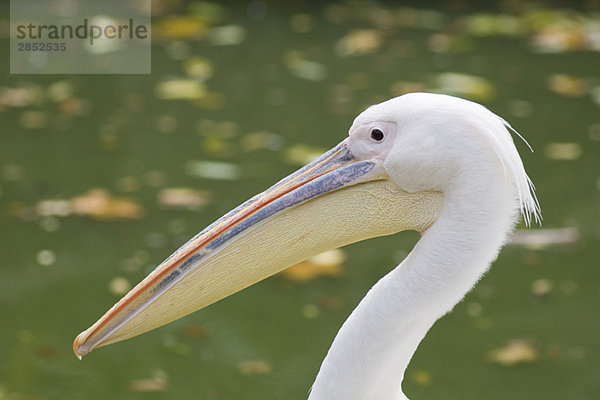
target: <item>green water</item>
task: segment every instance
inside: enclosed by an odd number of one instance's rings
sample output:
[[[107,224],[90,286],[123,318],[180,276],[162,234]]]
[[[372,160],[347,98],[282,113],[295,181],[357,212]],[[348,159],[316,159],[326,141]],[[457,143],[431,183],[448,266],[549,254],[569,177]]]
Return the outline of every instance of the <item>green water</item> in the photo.
[[[235,44],[220,47],[208,38],[154,38],[151,75],[39,76],[9,75],[6,57],[0,65],[0,255],[0,399],[304,399],[338,327],[374,282],[398,263],[419,237],[410,232],[347,246],[343,275],[299,283],[276,276],[184,319],[133,340],[100,349],[80,361],[72,355],[71,344],[76,334],[89,326],[120,297],[109,290],[110,281],[119,276],[133,284],[192,235],[236,205],[299,167],[289,149],[326,150],[343,139],[354,116],[366,106],[409,89],[452,91],[440,82],[447,72],[483,78],[484,82],[459,84],[464,96],[481,102],[514,124],[536,151],[532,154],[519,142],[525,166],[536,185],[544,216],[544,228],[571,228],[579,234],[574,243],[535,248],[506,246],[490,272],[454,311],[437,323],[422,343],[406,373],[404,388],[411,399],[526,399],[592,400],[600,398],[600,248],[600,53],[587,48],[564,49],[548,54],[532,49],[533,31],[477,34],[472,26],[478,21],[485,31],[487,19],[467,19],[481,12],[502,12],[525,24],[528,7],[469,9],[457,3],[433,6],[435,13],[389,6],[373,16],[364,8],[344,3],[323,5],[281,4],[217,7],[220,16],[208,18],[205,6],[183,8],[156,15],[155,24],[177,10],[183,18],[199,14],[209,27],[238,25],[246,35]],[[113,197],[129,199],[145,209],[137,218],[97,219],[84,215],[40,215],[39,201],[50,199],[70,200],[95,188],[107,189]],[[193,100],[168,100],[157,97],[157,85],[171,77],[202,80],[209,95]],[[209,203],[192,210],[163,207],[156,198],[162,189],[181,187],[209,192]],[[535,360],[505,367],[489,360],[488,353],[520,339],[536,352]],[[552,11],[549,7],[535,14],[544,23],[564,27],[600,20],[590,9]],[[218,161],[240,166],[229,179],[210,179],[189,171],[190,161]],[[348,55],[338,41],[355,29],[375,30],[365,36],[379,41],[363,54]],[[193,55],[212,66],[212,74],[186,76]],[[15,104],[19,89],[41,94],[41,100]],[[1,23],[8,24],[8,6],[1,5]],[[0,46],[6,56],[9,44],[5,34]],[[153,386],[135,386],[139,379],[152,381]],[[536,281],[547,293],[536,293]]]

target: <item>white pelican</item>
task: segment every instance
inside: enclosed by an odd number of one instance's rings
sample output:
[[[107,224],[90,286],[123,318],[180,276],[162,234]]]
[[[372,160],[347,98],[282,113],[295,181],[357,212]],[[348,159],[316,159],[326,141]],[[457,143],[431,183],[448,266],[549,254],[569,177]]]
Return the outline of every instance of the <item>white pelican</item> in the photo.
[[[403,262],[375,284],[342,326],[321,366],[308,400],[406,400],[401,388],[404,372],[419,343],[436,320],[452,309],[473,286],[497,256],[520,212],[528,225],[532,217],[539,221],[540,209],[533,188],[511,137],[509,124],[482,106],[472,102],[440,94],[412,93],[369,107],[355,119],[345,140],[319,158],[233,210],[195,236],[169,257],[87,330],[78,335],[74,342],[74,353],[80,357],[99,347],[133,337],[191,313],[307,258],[327,250],[369,238],[409,230],[420,231],[421,238]]]

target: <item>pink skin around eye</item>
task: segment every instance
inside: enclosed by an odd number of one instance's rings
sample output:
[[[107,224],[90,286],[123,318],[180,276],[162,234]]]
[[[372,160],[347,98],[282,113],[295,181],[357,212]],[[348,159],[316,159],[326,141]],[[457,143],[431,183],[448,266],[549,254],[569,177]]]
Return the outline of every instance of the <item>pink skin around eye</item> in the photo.
[[[348,147],[354,156],[360,159],[377,159],[382,161],[386,158],[394,144],[397,130],[396,124],[392,122],[380,122],[379,121],[357,126],[352,128],[346,141]],[[371,136],[374,129],[380,130],[384,136],[381,140],[376,140]]]

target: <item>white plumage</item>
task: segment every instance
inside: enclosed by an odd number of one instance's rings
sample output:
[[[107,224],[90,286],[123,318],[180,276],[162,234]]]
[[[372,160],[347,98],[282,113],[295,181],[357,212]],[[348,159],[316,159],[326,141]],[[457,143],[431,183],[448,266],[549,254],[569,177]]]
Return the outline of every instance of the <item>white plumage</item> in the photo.
[[[438,94],[413,93],[368,108],[355,119],[347,139],[315,161],[229,213],[193,238],[160,265],[91,327],[75,338],[74,351],[79,356],[89,353],[92,349],[143,333],[210,304],[318,252],[368,238],[410,229],[422,232],[421,238],[403,262],[374,285],[340,329],[321,367],[308,400],[405,400],[401,387],[404,372],[419,343],[436,320],[452,309],[474,285],[498,255],[520,212],[527,223],[541,218],[539,206],[531,183],[511,137],[508,123],[482,106],[465,100]]]
[[[400,387],[404,372],[417,346],[434,322],[452,309],[472,287],[495,259],[520,210],[528,224],[531,217],[539,221],[540,213],[531,182],[527,175],[504,120],[478,104],[448,96],[422,93],[415,93],[396,98],[371,107],[357,117],[350,131],[351,137],[386,122],[397,126],[395,141],[384,162],[386,172],[397,185],[409,192],[438,191],[444,194],[443,210],[436,221],[425,231],[413,250],[403,262],[374,286],[343,325],[324,361],[308,400],[393,400],[405,398]]]

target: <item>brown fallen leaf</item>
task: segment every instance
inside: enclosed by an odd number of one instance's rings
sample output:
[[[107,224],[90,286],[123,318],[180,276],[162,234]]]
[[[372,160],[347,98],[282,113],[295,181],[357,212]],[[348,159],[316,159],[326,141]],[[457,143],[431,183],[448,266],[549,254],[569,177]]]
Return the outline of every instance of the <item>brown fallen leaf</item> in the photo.
[[[321,309],[335,311],[342,309],[344,305],[344,299],[338,296],[323,296],[318,299],[318,305]]]
[[[209,333],[207,328],[205,326],[198,324],[190,324],[184,327],[184,335],[191,338],[201,339],[207,337]]]
[[[488,353],[488,358],[491,362],[505,366],[511,366],[521,364],[527,364],[536,362],[538,359],[538,352],[531,342],[526,340],[517,339],[509,341],[505,346],[493,350]]]
[[[74,214],[85,216],[100,220],[129,219],[142,219],[144,212],[144,207],[130,199],[114,197],[105,189],[93,189],[82,195],[75,197],[71,200],[71,207]]]

